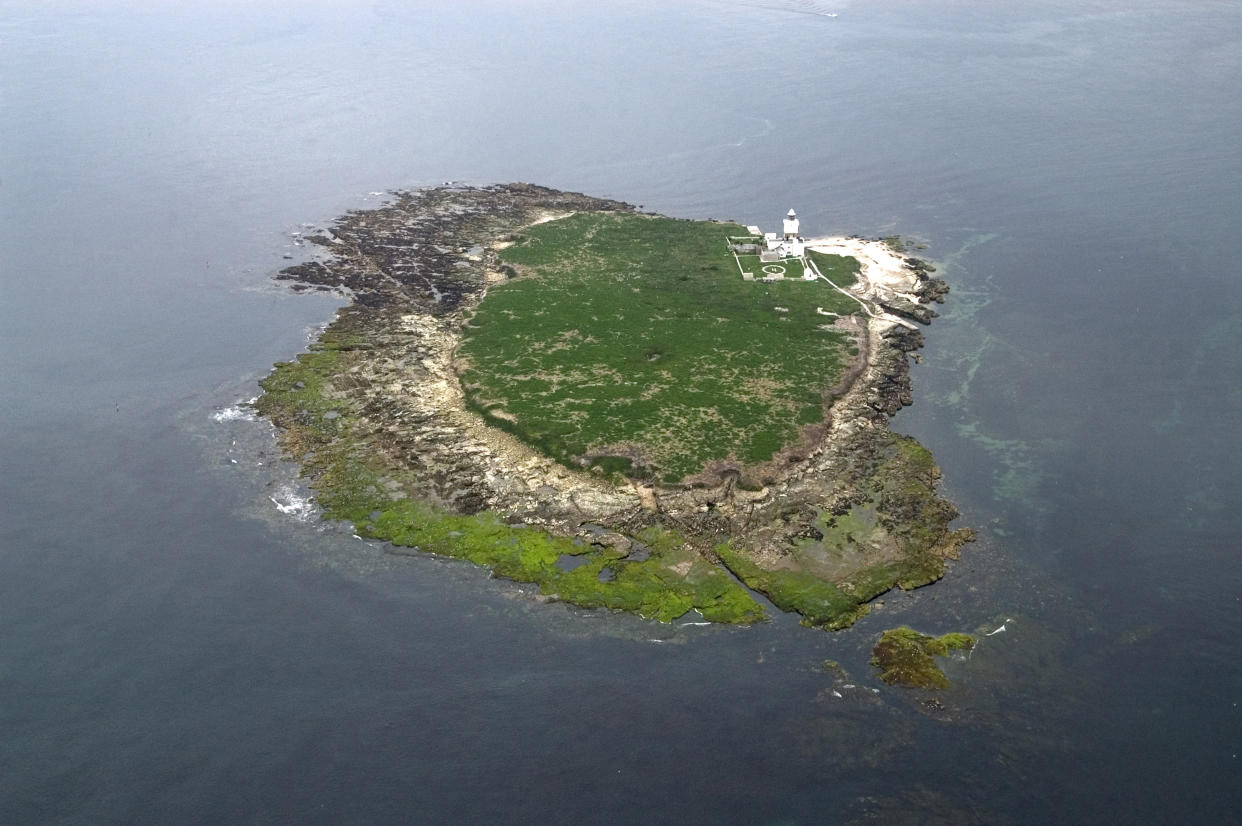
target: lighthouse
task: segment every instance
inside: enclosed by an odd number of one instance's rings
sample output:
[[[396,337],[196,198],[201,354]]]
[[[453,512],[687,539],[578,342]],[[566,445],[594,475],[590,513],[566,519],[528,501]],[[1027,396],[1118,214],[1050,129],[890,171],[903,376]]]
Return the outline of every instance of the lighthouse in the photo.
[[[799,236],[799,221],[794,210],[790,209],[783,221],[783,233],[770,232],[766,233],[764,239],[766,248],[761,254],[761,261],[770,263],[790,258],[803,258],[805,251],[804,245]]]
[[[783,236],[785,241],[794,241],[798,240],[799,228],[799,221],[793,208],[791,208],[788,213],[783,222]]]

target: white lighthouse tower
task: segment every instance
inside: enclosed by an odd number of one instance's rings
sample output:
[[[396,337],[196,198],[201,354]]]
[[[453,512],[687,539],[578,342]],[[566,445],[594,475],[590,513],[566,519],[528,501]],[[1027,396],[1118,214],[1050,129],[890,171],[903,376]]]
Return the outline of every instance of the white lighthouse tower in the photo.
[[[804,243],[799,236],[799,221],[794,210],[790,209],[783,221],[783,234],[769,232],[765,234],[765,249],[760,256],[761,262],[776,263],[787,258],[802,258],[805,253]]]
[[[785,241],[797,241],[799,232],[799,221],[793,208],[791,208],[788,213],[783,222],[783,235]]]

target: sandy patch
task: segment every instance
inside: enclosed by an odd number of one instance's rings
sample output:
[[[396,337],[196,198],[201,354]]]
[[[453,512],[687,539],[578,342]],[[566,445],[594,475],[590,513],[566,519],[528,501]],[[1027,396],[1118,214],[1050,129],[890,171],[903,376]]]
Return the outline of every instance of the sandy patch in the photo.
[[[884,242],[842,237],[812,238],[806,241],[806,246],[816,251],[830,254],[855,257],[861,264],[860,281],[866,282],[864,289],[868,286],[877,287],[899,293],[911,293],[917,285],[917,277],[907,268],[904,257],[894,251]]]

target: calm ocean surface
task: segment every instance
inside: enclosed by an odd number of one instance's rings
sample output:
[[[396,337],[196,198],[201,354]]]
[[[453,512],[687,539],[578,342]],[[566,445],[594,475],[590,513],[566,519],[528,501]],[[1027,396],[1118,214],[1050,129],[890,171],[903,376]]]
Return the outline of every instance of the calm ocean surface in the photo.
[[[0,823],[1234,823],[1242,821],[1242,515],[1241,259],[1242,4],[1230,2],[694,1],[320,2],[220,2],[0,2],[0,761]],[[275,361],[292,357],[338,305],[332,298],[289,295],[269,283],[298,230],[382,201],[382,190],[446,181],[526,180],[630,201],[669,214],[771,224],[792,205],[809,233],[898,234],[920,239],[954,289],[914,371],[916,404],[894,421],[936,453],[948,494],[981,537],[941,584],[884,598],[885,607],[839,635],[802,629],[787,616],[751,630],[672,626],[533,602],[528,591],[459,562],[399,557],[274,504],[296,504],[296,469],[277,460],[266,425],[228,414]],[[866,663],[876,633],[901,622],[932,632],[1006,630],[982,640],[934,711],[877,682]],[[816,668],[837,659],[848,681]]]

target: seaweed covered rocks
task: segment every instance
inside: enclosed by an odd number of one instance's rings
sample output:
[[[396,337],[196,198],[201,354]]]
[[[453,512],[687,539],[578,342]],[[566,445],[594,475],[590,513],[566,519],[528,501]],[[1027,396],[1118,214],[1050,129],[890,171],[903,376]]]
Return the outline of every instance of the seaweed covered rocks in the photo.
[[[949,681],[937,663],[935,657],[948,657],[953,651],[969,651],[975,644],[975,638],[963,633],[948,633],[938,637],[929,636],[903,626],[883,632],[873,651],[872,665],[879,670],[881,679],[887,683],[925,689],[942,689],[948,687]]]

